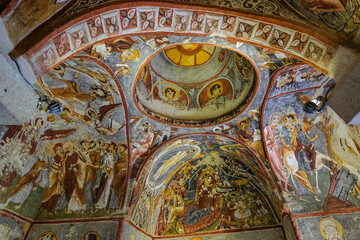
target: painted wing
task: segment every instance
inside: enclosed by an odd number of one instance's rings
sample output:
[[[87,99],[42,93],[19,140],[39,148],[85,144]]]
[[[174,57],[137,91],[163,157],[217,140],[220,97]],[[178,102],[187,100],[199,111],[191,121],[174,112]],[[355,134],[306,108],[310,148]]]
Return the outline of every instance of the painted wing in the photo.
[[[205,107],[207,102],[212,99],[207,95],[207,89],[209,88],[209,84],[207,87],[205,87],[199,95],[199,99],[198,100],[201,108],[204,108]]]
[[[152,98],[155,100],[162,100],[159,94],[159,89],[156,87],[153,88]]]
[[[305,104],[307,102],[311,101],[312,99],[312,97],[308,95],[301,93],[297,93],[296,96],[297,99],[300,103]]]
[[[186,107],[186,109],[189,103],[189,100],[187,95],[182,89],[180,92],[180,96],[178,101],[184,104]]]
[[[228,80],[224,79],[220,79],[222,80],[218,80],[222,83],[223,87],[223,94],[221,94],[227,96],[228,99],[231,100],[233,99],[233,92],[234,94],[233,88],[231,84]]]
[[[109,114],[119,108],[122,107],[122,103],[118,103],[120,104],[111,104],[103,106],[99,108],[99,121],[101,121],[101,123],[103,119]]]

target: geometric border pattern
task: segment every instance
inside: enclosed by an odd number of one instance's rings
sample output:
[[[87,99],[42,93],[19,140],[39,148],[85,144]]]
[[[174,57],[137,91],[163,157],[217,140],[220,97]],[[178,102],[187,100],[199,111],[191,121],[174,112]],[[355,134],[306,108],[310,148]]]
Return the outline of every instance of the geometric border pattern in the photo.
[[[168,7],[133,7],[107,11],[91,17],[91,18],[81,20],[54,37],[47,43],[37,48],[38,50],[29,56],[30,61],[33,65],[36,75],[40,76],[65,59],[73,54],[86,48],[97,42],[118,36],[138,34],[157,34],[155,33],[182,35],[211,36],[230,39],[234,42],[246,42],[256,44],[263,47],[273,48],[280,51],[291,54],[295,57],[306,60],[315,65],[326,70],[331,61],[336,49],[307,34],[288,28],[271,23],[222,13],[214,11],[187,10]],[[96,26],[90,25],[89,19],[101,19]]]

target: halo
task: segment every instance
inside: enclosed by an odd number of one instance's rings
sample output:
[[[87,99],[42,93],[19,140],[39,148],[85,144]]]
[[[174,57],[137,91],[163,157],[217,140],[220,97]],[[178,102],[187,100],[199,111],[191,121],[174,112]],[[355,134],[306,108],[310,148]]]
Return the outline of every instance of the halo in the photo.
[[[237,121],[237,125],[240,129],[240,123],[244,121],[249,125],[250,125],[250,123],[248,119],[246,118],[242,118],[238,120]]]
[[[297,120],[297,115],[293,113],[290,113],[283,116],[283,121],[286,122],[286,118],[289,116],[293,116],[294,118],[292,122],[295,123]]]
[[[75,147],[73,142],[71,141],[65,141],[63,144],[63,149],[67,149],[65,148],[69,145],[71,145],[73,149]]]
[[[223,93],[223,85],[221,81],[215,81],[210,84],[209,85],[207,88],[207,94],[209,98],[213,98],[213,96],[210,91],[211,88],[215,85],[216,85],[216,84],[220,86],[221,93]]]
[[[329,221],[335,224],[336,228],[338,231],[341,238],[342,240],[343,236],[343,232],[344,232],[343,228],[337,220],[332,217],[324,217],[319,221],[318,226],[320,232],[324,239],[327,239],[327,235],[324,230],[323,228],[323,224],[328,221]]]
[[[178,89],[170,86],[167,86],[163,88],[162,92],[163,94],[163,98],[167,99],[165,91],[168,89],[171,89],[175,91],[175,93],[174,100],[178,100],[180,96],[180,93]]]
[[[268,118],[268,123],[270,124],[272,118],[277,115],[277,117],[278,115],[280,120],[281,118],[282,113],[278,112],[274,112],[270,114]]]
[[[86,237],[90,234],[94,234],[96,237],[96,238],[100,240],[101,239],[99,234],[97,232],[93,231],[88,231],[90,232],[85,233],[81,239],[82,240],[88,239],[84,237]]]
[[[47,231],[43,233],[36,239],[41,240],[42,238],[43,237],[48,235],[52,235],[54,240],[58,239],[57,238],[56,234],[54,232],[50,231]]]
[[[125,49],[120,53],[119,58],[123,61],[135,61],[138,57],[139,59],[139,50],[135,49]],[[125,52],[133,54],[132,55],[131,57],[123,56],[123,52],[124,54]]]

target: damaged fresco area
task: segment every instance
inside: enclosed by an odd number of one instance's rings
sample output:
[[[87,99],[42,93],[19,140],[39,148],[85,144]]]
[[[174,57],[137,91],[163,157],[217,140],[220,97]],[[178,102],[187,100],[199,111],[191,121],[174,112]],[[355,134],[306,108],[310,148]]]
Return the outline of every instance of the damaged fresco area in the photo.
[[[337,0],[333,1],[325,0],[318,1],[304,0],[299,1],[289,0],[284,1],[294,9],[298,11],[302,16],[306,17],[309,21],[318,25],[326,29],[333,31],[351,39],[356,35],[359,29],[360,25],[360,1],[357,0],[353,1],[349,1]]]
[[[339,189],[345,185],[341,176],[354,176],[349,163],[344,171],[328,151],[325,135],[331,130],[318,130],[325,127],[332,115],[326,110],[317,117],[304,115],[301,110],[304,103],[333,86],[336,82],[309,66],[282,53],[241,43],[231,43],[223,39],[203,37],[165,36],[148,35],[117,38],[98,43],[61,63],[38,80],[37,87],[41,93],[61,103],[64,111],[58,115],[37,115],[31,122],[7,132],[4,140],[24,148],[22,157],[26,162],[25,166],[8,172],[2,185],[3,206],[16,214],[41,221],[66,219],[71,220],[107,217],[122,218],[129,215],[129,230],[125,235],[131,238],[149,238],[144,232],[153,236],[186,238],[184,234],[204,234],[203,239],[216,239],[216,233],[223,232],[234,238],[254,230],[261,236],[267,231],[275,239],[283,239],[280,216],[287,210],[286,202],[294,213],[325,210],[334,205],[340,208],[357,207],[356,188],[347,194],[345,204],[340,203]],[[311,138],[318,158],[316,164],[303,169],[295,158],[309,157],[299,148],[298,132],[306,132]],[[81,29],[74,29],[71,38],[58,39],[57,53],[66,55],[70,44],[84,45]],[[273,113],[279,118],[275,132],[281,130],[276,140],[279,152],[269,151],[268,121]],[[168,120],[148,117],[137,104],[139,99],[153,105],[156,113],[166,110]],[[60,233],[42,227],[34,236],[62,236],[71,230],[65,229]],[[235,106],[238,111],[225,120],[221,119],[232,107],[223,109],[229,102],[238,100],[246,102]],[[177,73],[175,78],[161,68],[163,62]],[[212,119],[193,112],[201,109],[214,114]],[[200,123],[193,126],[182,124],[193,117]],[[109,29],[115,30],[116,21],[112,22],[109,14]],[[174,114],[187,113],[187,118],[179,120]],[[280,154],[279,165],[275,165],[273,154]],[[346,142],[355,152],[356,148],[347,138]],[[272,74],[277,80],[269,87]],[[104,236],[94,228],[82,234],[93,231]],[[262,106],[266,94],[267,105]]]
[[[65,6],[67,1],[49,1],[39,0],[35,1],[29,0],[24,0],[20,1],[16,0],[12,2],[17,2],[16,6],[12,10],[2,12],[2,16],[5,20],[5,25],[7,29],[10,38],[13,43],[16,44],[32,30]],[[16,28],[13,27],[16,25]]]
[[[220,234],[208,234],[204,233],[200,235],[194,236],[179,237],[173,238],[175,237],[169,238],[161,238],[167,240],[173,239],[180,240],[220,240],[227,239],[231,240],[246,239],[262,239],[277,240],[281,240],[285,239],[285,238],[281,229],[277,228],[273,228],[258,230],[256,230],[236,232],[223,232]]]
[[[333,80],[302,65],[289,66],[289,71],[283,70],[276,75],[272,90],[269,95],[263,115],[263,137],[271,166],[280,186],[283,190],[283,195],[293,213],[357,207],[360,203],[358,181],[359,177],[358,164],[360,153],[359,143],[357,139],[351,136],[348,126],[329,108],[318,114],[308,114],[303,111],[303,104],[320,95],[325,96],[331,87],[335,84]],[[306,82],[310,82],[294,92],[291,88],[296,84],[300,86]],[[296,79],[300,76],[305,76],[304,81],[296,83]],[[298,73],[291,77],[293,70]],[[287,91],[282,92],[282,88]]]
[[[144,168],[145,174],[141,178],[142,182],[137,182],[133,197],[133,207],[131,221],[148,233],[156,235],[173,235],[229,229],[239,229],[270,225],[275,225],[279,222],[275,205],[279,203],[279,199],[275,195],[265,169],[246,147],[228,138],[216,135],[190,135],[170,142],[156,151],[150,162]]]
[[[33,225],[29,234],[28,239],[46,240],[51,239],[55,239],[84,240],[99,240],[104,239],[108,240],[112,239],[116,239],[117,230],[120,223],[116,221],[95,221],[91,222],[80,222],[60,223],[38,224]]]
[[[33,120],[18,128],[14,128],[5,135],[4,150],[14,152],[14,146],[20,154],[17,162],[3,161],[2,176],[5,180],[1,182],[2,205],[8,209],[31,219],[49,219],[86,217],[90,216],[99,217],[120,210],[126,193],[126,182],[128,147],[125,111],[126,105],[121,88],[117,84],[116,78],[105,66],[82,57],[69,60],[63,63],[38,80],[39,89],[45,94],[62,104],[63,112],[58,115],[51,115],[39,114]]]
[[[301,235],[303,239],[358,239],[360,236],[359,232],[360,220],[359,213],[350,213],[346,214],[337,214],[321,216],[309,217],[297,219],[296,222],[299,226],[303,226],[300,229]]]
[[[279,52],[264,49],[245,44],[236,45],[222,39],[214,38],[195,37],[143,35],[143,36],[117,38],[113,40],[101,42],[78,54],[78,56],[89,56],[105,63],[118,77],[127,102],[130,120],[129,129],[132,148],[130,163],[132,167],[131,178],[135,178],[139,168],[155,147],[171,137],[193,132],[193,127],[201,127],[203,131],[223,133],[250,144],[252,149],[259,155],[265,165],[269,168],[261,142],[260,129],[260,107],[268,82],[259,80],[268,78],[278,68],[298,61]],[[198,111],[205,107],[213,114],[220,116],[225,113],[221,104],[227,104],[234,100],[228,100],[232,97],[239,96],[246,99],[241,107],[236,110],[231,116],[234,120],[223,125],[219,124],[227,119],[222,117],[206,120],[177,120],[171,115],[177,112],[187,114],[191,117],[199,118],[199,114],[189,114],[193,110]],[[154,105],[154,110],[171,113],[169,117],[159,118],[149,115],[152,119],[146,118],[136,102],[139,98],[147,101]],[[172,75],[161,68],[161,63],[166,63],[169,68],[177,69],[179,74]],[[235,85],[243,85],[251,88],[250,92],[236,90]],[[211,66],[215,68],[210,75],[202,67]],[[217,98],[210,94],[210,90],[213,85],[217,92]],[[194,83],[194,74],[203,79]],[[219,125],[214,127],[205,127],[203,123]],[[160,75],[153,70],[156,65]],[[233,49],[241,53],[241,54],[228,50]],[[201,104],[200,99],[207,100]],[[217,63],[220,67],[214,67]],[[238,80],[232,80],[235,76]],[[223,48],[217,47],[220,44]],[[149,56],[153,56],[150,61]],[[219,72],[221,76],[217,76]],[[173,80],[165,80],[169,78]]]
[[[124,222],[123,225],[123,229],[121,237],[121,240],[151,240],[152,238],[146,235],[134,227],[129,223],[128,222]]]
[[[30,223],[23,220],[19,218],[13,216],[3,211],[0,211],[0,235],[2,239],[6,240],[10,240],[23,239],[26,235],[30,228]]]

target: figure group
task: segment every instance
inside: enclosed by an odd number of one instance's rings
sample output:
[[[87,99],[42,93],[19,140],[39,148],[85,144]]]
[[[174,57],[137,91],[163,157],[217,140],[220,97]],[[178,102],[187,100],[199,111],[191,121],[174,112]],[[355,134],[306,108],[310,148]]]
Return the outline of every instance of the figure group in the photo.
[[[213,229],[223,229],[246,228],[271,223],[272,219],[269,209],[264,200],[256,190],[252,188],[250,182],[246,179],[237,178],[229,179],[222,177],[214,166],[206,165],[191,166],[188,162],[175,176],[168,186],[164,194],[163,201],[160,208],[158,224],[156,230],[158,235],[168,235],[190,233],[198,232],[205,228],[212,226]]]
[[[255,108],[257,109],[253,109],[248,112],[249,118],[244,118],[240,119],[237,121],[237,125],[239,129],[234,132],[235,135],[237,139],[241,140],[249,146],[263,161],[266,161],[266,158],[262,141],[259,127],[260,127],[259,123],[260,115],[259,108]],[[267,165],[268,165],[267,161],[266,164]]]
[[[143,161],[141,158],[145,157],[152,148],[153,148],[159,134],[159,133],[153,131],[153,124],[149,122],[143,122],[141,128],[141,135],[140,139],[143,139],[138,142],[137,143],[134,139],[133,142],[133,148],[131,152],[131,163],[134,164],[138,161],[140,165]]]
[[[23,175],[11,193],[10,197],[14,196],[26,186],[34,182],[39,176],[41,171],[48,171],[48,184],[42,199],[41,207],[50,215],[57,214],[56,210],[61,209],[66,206],[65,213],[70,214],[74,213],[79,214],[84,214],[86,210],[90,210],[93,214],[101,208],[107,213],[111,207],[113,210],[118,208],[124,193],[126,174],[127,150],[127,145],[123,143],[118,144],[101,139],[97,140],[89,139],[91,140],[70,141],[60,142],[53,145],[51,150],[48,143],[44,152],[44,158],[39,158],[34,164],[30,171]]]
[[[58,116],[68,123],[79,121],[93,128],[102,135],[114,135],[123,127],[123,123],[115,121],[111,115],[119,115],[120,111],[116,111],[123,106],[117,97],[120,91],[112,85],[112,79],[110,74],[99,66],[90,64],[87,60],[75,58],[59,65],[48,74],[48,78],[40,79],[39,83],[46,93],[61,102],[64,111]],[[49,88],[50,81],[57,83],[61,87]],[[84,84],[84,77],[86,80],[86,84]],[[85,69],[84,64],[87,64]],[[71,80],[66,79],[71,77]]]
[[[296,113],[281,114],[280,112],[273,112],[268,119],[268,124],[264,130],[264,137],[267,148],[269,160],[276,176],[280,184],[286,192],[294,190],[296,194],[301,195],[313,194],[316,201],[320,201],[317,196],[309,177],[316,173],[316,182],[317,192],[320,193],[318,181],[318,172],[324,168],[333,174],[325,160],[333,161],[327,154],[326,144],[320,141],[325,138],[319,138],[320,131],[311,119],[304,117],[302,126],[298,122]],[[305,201],[300,195],[299,199]],[[290,184],[291,180],[292,186]]]

